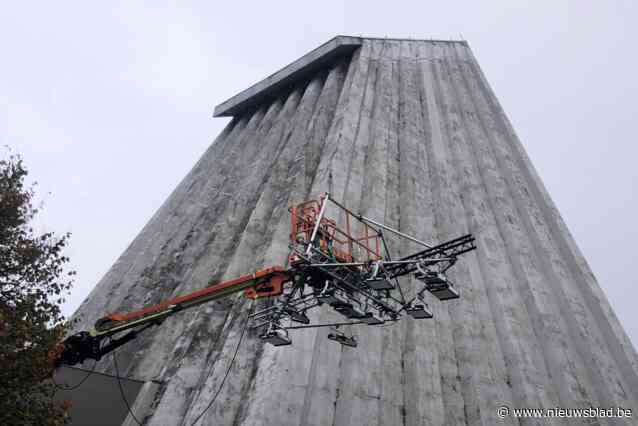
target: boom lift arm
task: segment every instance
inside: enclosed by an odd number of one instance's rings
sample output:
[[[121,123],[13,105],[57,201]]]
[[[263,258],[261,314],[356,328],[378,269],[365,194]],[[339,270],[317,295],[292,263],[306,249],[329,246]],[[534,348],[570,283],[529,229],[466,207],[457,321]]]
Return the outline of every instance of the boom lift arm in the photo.
[[[230,280],[213,284],[206,288],[129,313],[112,313],[98,320],[92,330],[80,332],[70,336],[59,346],[56,363],[73,365],[90,358],[96,360],[136,337],[140,331],[157,324],[176,313],[242,291],[250,299],[280,296],[273,305],[251,315],[254,324],[251,328],[263,328],[260,338],[276,346],[291,345],[288,330],[305,328],[362,324],[371,326],[397,321],[404,313],[415,319],[433,318],[433,314],[424,300],[425,291],[442,301],[460,298],[459,293],[445,274],[457,262],[458,257],[476,248],[474,237],[469,234],[433,246],[378,222],[353,212],[326,193],[317,200],[306,201],[291,208],[291,223],[289,267],[274,266]],[[387,231],[426,248],[395,261],[390,257],[383,230]],[[328,306],[350,321],[328,324],[313,324],[305,312],[323,305]],[[356,347],[356,339],[337,330],[327,337],[343,345]],[[414,279],[408,285],[417,286],[411,299],[407,300],[398,278],[412,274]],[[338,215],[338,220],[327,217],[329,211]],[[127,331],[125,335],[115,338],[116,334]],[[304,324],[295,326],[291,322]]]
[[[290,280],[289,272],[280,266],[274,266],[230,280],[217,283],[206,288],[153,305],[127,314],[113,313],[97,320],[92,330],[80,332],[70,336],[64,340],[59,348],[56,363],[72,365],[80,363],[89,358],[97,360],[136,337],[140,331],[157,324],[178,312],[192,308],[204,303],[244,291],[246,297],[253,299],[280,295],[283,291],[283,285]],[[131,330],[127,334],[116,339],[112,336],[127,330]],[[105,338],[110,340],[108,344],[102,345]]]

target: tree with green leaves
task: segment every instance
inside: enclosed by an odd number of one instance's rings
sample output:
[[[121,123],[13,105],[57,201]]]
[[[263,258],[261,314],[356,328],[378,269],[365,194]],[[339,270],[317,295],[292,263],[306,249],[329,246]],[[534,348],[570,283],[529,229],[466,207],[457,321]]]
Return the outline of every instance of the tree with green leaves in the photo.
[[[53,359],[56,346],[66,332],[66,323],[61,311],[61,306],[72,285],[72,277],[76,272],[65,270],[68,259],[63,253],[70,234],[58,236],[51,232],[37,233],[32,227],[33,220],[39,210],[34,207],[34,187],[25,183],[27,173],[21,157],[11,154],[0,162],[0,425],[60,425],[66,423],[68,406],[54,401],[53,397],[56,389],[50,379],[53,372]]]

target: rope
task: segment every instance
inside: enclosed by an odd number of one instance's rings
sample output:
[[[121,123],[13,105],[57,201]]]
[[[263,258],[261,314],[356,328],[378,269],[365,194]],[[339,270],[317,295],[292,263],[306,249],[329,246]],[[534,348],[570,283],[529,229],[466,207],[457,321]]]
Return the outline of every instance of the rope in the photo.
[[[71,386],[62,386],[56,382],[55,378],[53,373],[51,377],[53,383],[56,388],[60,390],[69,391],[74,390],[81,386],[93,373],[96,369],[97,361],[94,361],[92,368],[89,371],[87,375],[82,378],[80,382],[75,385]]]
[[[254,302],[251,302],[250,308],[242,329],[241,334],[236,347],[228,368],[217,391],[211,400],[202,412],[196,417],[191,426],[195,426],[202,417],[212,406],[219,395],[232,368],[235,360],[238,353],[239,348],[242,342],[246,329],[248,328],[247,325],[250,320],[250,315],[254,307]],[[211,375],[214,370],[214,366],[211,373]]]
[[[142,424],[137,418],[132,411],[130,405],[125,396],[121,381],[121,379],[117,362],[115,351],[113,351],[112,354],[113,363],[115,368],[115,372],[121,397],[125,404],[129,413],[135,422],[140,426],[142,426]]]

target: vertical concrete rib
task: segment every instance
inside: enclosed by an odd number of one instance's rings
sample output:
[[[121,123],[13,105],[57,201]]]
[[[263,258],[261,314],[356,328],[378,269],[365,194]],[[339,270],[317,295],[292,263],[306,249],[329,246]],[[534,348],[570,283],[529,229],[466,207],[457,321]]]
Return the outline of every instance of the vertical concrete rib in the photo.
[[[153,272],[155,282],[163,282],[164,286],[160,287],[161,293],[157,294],[154,288],[147,288],[146,293],[152,296],[151,304],[162,299],[202,287],[216,279],[220,279],[231,259],[225,256],[236,241],[227,236],[237,231],[232,226],[227,227],[226,203],[233,188],[228,182],[240,178],[236,175],[240,170],[234,169],[222,174],[221,179],[210,179],[209,184],[199,193],[191,193],[191,205],[197,205],[199,200],[204,199],[212,200],[214,204],[205,204],[189,215],[193,223],[188,231],[183,234],[181,239],[176,239],[183,248],[181,253],[166,247],[161,258],[165,259],[162,268],[147,267]],[[173,348],[177,338],[188,341],[191,334],[186,326],[198,316],[200,310],[185,313],[181,318],[169,318],[162,329],[145,337],[149,352],[157,355],[143,357],[136,369],[138,373],[160,378],[165,370],[157,370],[158,366],[165,365],[172,359],[171,351],[165,351],[166,346]],[[268,107],[263,119],[258,118],[262,114],[257,114],[255,121],[237,136],[234,142],[241,146],[252,144],[251,137],[259,139],[269,130],[281,110],[281,102],[276,102]],[[176,260],[181,265],[194,265],[185,268],[185,275],[172,280],[176,285],[166,286],[166,272],[174,269]],[[218,303],[219,313],[224,319],[227,314],[227,305]],[[236,164],[240,166],[246,162],[246,157],[236,157]],[[165,356],[165,362],[159,363],[155,356]],[[234,151],[239,155],[243,151],[235,147]],[[176,354],[182,350],[182,346],[176,346]]]
[[[429,179],[426,156],[426,144],[430,143],[431,135],[425,101],[422,91],[420,68],[421,52],[416,43],[410,42],[404,48],[400,64],[401,68],[401,80],[399,110],[399,125],[400,201],[400,231],[413,235],[424,241],[435,241],[436,237],[433,200],[430,185],[425,184]],[[438,318],[428,324],[429,320],[407,320],[405,324],[403,352],[404,402],[405,424],[409,426],[444,424],[444,408],[440,380],[432,379],[441,377],[438,356],[440,343],[437,336]],[[408,299],[415,295],[416,281],[413,277],[408,277],[401,282]],[[403,253],[407,253],[417,247],[403,239],[401,247]]]
[[[525,285],[529,277],[539,277],[528,270],[529,275],[523,273],[516,255],[520,249],[510,237],[515,231],[511,225],[517,215],[508,201],[510,196],[504,191],[504,179],[490,161],[485,151],[475,147],[484,139],[476,119],[477,115],[473,110],[462,82],[459,77],[460,69],[455,57],[450,57],[449,51],[446,60],[446,74],[450,76],[456,105],[456,118],[463,123],[461,137],[454,146],[458,160],[458,165],[460,172],[460,183],[465,190],[462,194],[463,199],[469,207],[469,211],[476,212],[483,200],[487,200],[488,209],[486,228],[492,229],[496,232],[488,237],[497,241],[502,250],[497,256],[508,264],[509,281],[512,285],[511,289],[513,300],[501,303],[505,306],[509,304],[523,308],[519,310],[523,333],[519,332],[510,333],[514,338],[530,344],[525,346],[530,348],[529,358],[530,370],[527,378],[534,392],[538,394],[538,406],[551,406],[557,404],[554,389],[542,385],[551,381],[547,371],[545,354],[540,343],[543,336],[538,336],[538,324],[540,317],[535,306],[531,302],[533,298]],[[496,407],[492,406],[489,413],[495,413]],[[566,406],[574,406],[571,399]],[[522,285],[516,286],[517,281]]]
[[[334,425],[363,424],[372,424],[376,418],[377,401],[379,397],[379,372],[381,368],[378,357],[381,345],[378,333],[371,333],[369,329],[358,327],[357,329],[345,328],[345,332],[355,334],[361,345],[370,348],[364,354],[345,348],[341,351],[339,397],[336,402]],[[369,61],[365,85],[362,87],[363,95],[354,142],[348,156],[345,184],[342,191],[334,195],[355,211],[362,211],[366,214],[371,214],[366,209],[369,204],[382,205],[384,201],[376,191],[367,191],[365,182],[377,164],[371,162],[368,153],[375,140],[371,126],[378,117],[377,103],[379,100],[377,94],[377,86],[380,82],[380,57],[385,49],[383,45],[372,46],[370,56],[364,60]]]
[[[325,105],[321,100],[339,80],[340,66],[332,70],[324,86],[323,77],[312,81],[308,87],[300,105],[300,115],[295,118],[295,126],[291,133],[284,152],[272,175],[274,182],[262,195],[265,204],[258,210],[269,213],[270,218],[256,232],[263,234],[268,244],[259,250],[264,253],[257,264],[284,264],[287,253],[288,232],[283,228],[290,223],[285,210],[291,198],[298,197],[303,188],[303,170],[305,146],[307,142],[308,124],[316,115],[318,106]],[[281,424],[296,424],[304,399],[295,392],[296,398],[284,398],[281,394],[287,394],[290,388],[303,387],[303,381],[299,382],[299,377],[292,378],[285,373],[290,369],[301,370],[309,357],[299,355],[296,347],[291,351],[277,351],[272,348],[264,348],[264,356],[254,365],[256,376],[253,382],[254,388],[245,392],[251,396],[244,401],[248,423],[259,420],[286,418]],[[284,368],[263,368],[275,362],[280,363]],[[275,235],[269,235],[268,229],[274,229],[278,231]],[[254,417],[256,408],[259,413],[259,418]],[[234,424],[241,419],[236,418]]]
[[[471,59],[470,63],[478,82],[483,89],[499,130],[504,138],[509,141],[512,152],[512,160],[517,164],[525,181],[529,183],[529,192],[533,193],[548,224],[557,236],[558,243],[564,245],[565,252],[569,254],[568,258],[572,265],[577,271],[575,275],[579,278],[579,282],[586,283],[593,295],[592,303],[596,310],[605,317],[607,335],[616,337],[617,342],[610,345],[614,355],[621,365],[630,366],[628,370],[623,369],[623,374],[635,377],[638,373],[638,354],[618,320],[610,305],[581,252],[541,180],[537,172],[524,149],[509,120],[500,106],[496,97],[472,53],[468,47],[467,52]]]
[[[388,62],[388,88],[383,94],[386,104],[383,121],[385,150],[381,153],[386,164],[385,169],[385,181],[380,189],[385,193],[385,210],[381,221],[396,229],[400,228],[400,190],[399,173],[400,165],[399,160],[400,150],[398,145],[399,123],[399,101],[401,77],[399,64],[401,56],[401,41],[388,41],[388,51],[385,55],[385,62]],[[404,424],[403,378],[402,374],[403,366],[402,353],[400,349],[403,345],[403,334],[400,327],[385,327],[380,330],[382,341],[380,354],[381,378],[380,394],[377,424],[382,425],[391,424],[400,425]],[[394,247],[399,247],[400,240],[389,234],[386,239]]]
[[[458,282],[462,284],[462,294],[463,306],[467,306],[467,310],[461,315],[469,330],[463,339],[467,342],[463,345],[470,348],[467,353],[470,358],[468,364],[473,365],[472,380],[477,383],[478,395],[469,395],[465,398],[476,401],[474,410],[466,408],[465,413],[467,420],[474,423],[481,423],[482,419],[491,412],[488,408],[495,401],[503,401],[505,392],[501,389],[504,384],[500,377],[498,363],[492,359],[494,353],[499,358],[499,350],[495,353],[493,344],[495,337],[494,324],[489,312],[484,309],[487,301],[482,285],[477,285],[479,274],[472,261],[468,268],[457,269],[456,274]],[[440,60],[436,57],[419,58],[430,63]],[[437,319],[437,327],[450,327],[450,323],[440,323]],[[483,359],[487,361],[483,363],[479,361],[478,354],[482,354]],[[439,111],[433,110],[433,114],[439,117]],[[435,208],[441,208],[439,203],[434,203]],[[436,106],[433,99],[431,109]],[[427,105],[424,105],[424,110],[427,114]]]
[[[350,207],[372,217],[384,218],[387,203],[385,188],[388,171],[388,132],[393,132],[391,111],[392,103],[391,94],[393,90],[392,61],[387,59],[396,56],[396,47],[389,43],[383,43],[373,48],[368,82],[358,128],[357,138],[351,158],[346,187],[343,197]],[[385,376],[391,374],[400,377],[399,373],[392,368],[386,368],[383,363],[383,336],[376,327],[357,327],[346,331],[356,335],[361,345],[370,348],[363,353],[343,349],[341,368],[342,379],[337,409],[336,425],[356,424],[375,424],[393,410],[385,410],[385,400],[382,389]]]
[[[474,367],[481,364],[479,352],[472,350],[478,334],[475,323],[469,319],[477,317],[489,305],[499,336],[505,362],[521,363],[524,368],[530,365],[532,348],[518,348],[515,336],[524,331],[524,314],[518,310],[498,309],[507,306],[516,306],[517,301],[509,284],[512,278],[510,268],[497,260],[503,256],[502,249],[486,255],[492,247],[485,247],[477,256],[478,266],[467,261],[452,273],[460,283],[464,283],[464,302],[454,306],[452,321],[462,323],[457,329],[457,338],[460,342],[457,352],[465,402],[465,415],[467,423],[491,424],[495,419],[496,403],[488,398],[489,392],[482,389],[489,386],[489,378],[493,373],[488,366]],[[484,245],[486,241],[498,241],[485,204],[479,209],[469,207],[476,198],[468,198],[465,189],[468,185],[480,186],[481,181],[467,180],[467,158],[459,159],[458,147],[467,144],[462,131],[463,123],[459,120],[454,92],[454,85],[445,67],[445,59],[448,45],[437,43],[438,53],[433,64],[433,70],[437,83],[439,102],[449,161],[445,164],[451,176],[451,183],[446,189],[457,210],[452,226],[468,229],[476,235],[480,245]],[[502,382],[491,388],[491,392],[502,392],[503,386]],[[529,381],[524,371],[520,376],[514,376],[514,383],[521,376],[521,382]],[[475,289],[471,283],[477,279],[483,284]],[[526,395],[534,395],[528,387]],[[537,402],[527,398],[528,402]],[[496,284],[496,289],[491,289]]]
[[[528,233],[537,245],[539,252],[539,261],[543,265],[549,281],[556,283],[556,292],[562,297],[563,316],[575,334],[577,353],[585,355],[584,366],[590,366],[592,361],[601,368],[594,369],[586,367],[581,375],[586,377],[589,372],[593,386],[583,386],[595,391],[599,404],[610,406],[631,405],[635,397],[630,393],[633,388],[631,381],[635,379],[635,375],[622,376],[617,368],[624,369],[627,364],[612,361],[619,346],[611,344],[613,333],[609,334],[610,330],[600,331],[599,327],[604,327],[608,322],[591,311],[592,306],[588,301],[588,291],[583,286],[577,272],[569,268],[570,254],[560,242],[565,240],[565,235],[553,232],[537,202],[532,201],[528,187],[522,184],[524,178],[514,164],[510,150],[511,144],[506,144],[491,114],[483,114],[486,128],[490,135],[496,161],[504,172],[511,176],[510,184],[513,199],[522,205],[527,213],[525,217]],[[477,87],[478,99],[483,101],[487,97],[487,93]],[[626,385],[621,385],[624,380]]]
[[[226,256],[226,261],[221,262],[217,261],[215,266],[218,274],[222,275],[232,257],[227,254],[234,252],[237,246],[238,239],[225,237],[223,233],[228,232],[231,236],[239,232],[240,233],[245,226],[246,216],[250,211],[249,209],[234,216],[227,215],[221,224],[217,222],[216,226],[220,227],[220,234],[219,245],[223,248],[216,252],[217,259],[224,259],[224,253]],[[206,262],[199,264],[191,270],[196,278],[210,276],[211,268],[205,266],[211,265]],[[298,96],[294,93],[288,99],[280,113],[284,116],[295,108]],[[183,330],[184,336],[191,336],[190,339],[196,339],[202,330],[198,328],[193,327]],[[170,412],[176,400],[170,396],[160,401],[166,403],[166,410]],[[266,137],[263,146],[268,146],[278,139],[275,137]],[[247,191],[258,189],[247,184],[244,188]],[[192,314],[198,317],[203,308],[200,308]],[[170,378],[171,369],[165,371]],[[200,280],[199,287],[203,286]],[[268,135],[272,136],[270,130]],[[163,405],[160,403],[160,410]],[[210,223],[210,219],[206,221]],[[230,191],[230,188],[225,190]],[[215,259],[214,256],[211,260]]]
[[[425,44],[419,47],[423,49],[421,57],[429,58],[427,62],[423,62],[421,68],[422,80],[422,95],[426,101],[431,139],[427,145],[427,166],[430,174],[429,185],[431,185],[434,204],[435,221],[437,233],[435,241],[441,241],[467,229],[450,222],[456,217],[461,217],[451,197],[451,187],[449,157],[446,147],[446,137],[443,126],[441,113],[440,98],[436,88],[437,82],[432,63],[436,61],[438,53],[434,46]],[[440,345],[439,359],[441,388],[445,412],[444,423],[453,425],[466,423],[465,411],[466,403],[462,392],[463,386],[461,375],[458,350],[458,328],[463,327],[463,323],[454,320],[456,316],[454,312],[450,312],[447,305],[434,304],[434,313],[438,323],[443,325],[437,328]]]
[[[176,324],[176,328],[182,328],[182,339],[186,342],[184,345],[189,356],[193,356],[195,350],[200,349],[195,346],[202,337],[206,337],[210,338],[210,332],[206,326],[210,320],[210,313],[205,316],[205,311],[208,307],[198,308],[195,312],[189,314],[191,321],[185,323],[188,325],[185,329],[183,324]],[[153,421],[158,421],[160,425],[163,419],[170,418],[180,412],[177,408],[178,404],[183,403],[183,398],[176,397],[175,394],[183,396],[187,394],[180,388],[180,384],[178,380],[171,380],[170,384],[163,391],[162,397],[159,401]],[[211,276],[211,272],[210,264],[195,262],[199,263],[196,267],[190,270],[192,275],[193,281],[200,281],[198,287],[202,287],[203,283],[198,278]],[[220,339],[225,342],[229,332],[228,325],[232,323],[227,321],[227,316],[221,321],[217,322],[218,327],[223,327],[222,331],[217,331],[216,336],[218,337],[223,336],[215,343],[220,343]],[[163,377],[166,379],[171,378],[180,371],[178,362],[182,360],[177,357],[169,364],[174,367],[163,370]],[[237,241],[230,238],[223,238],[224,229],[222,229],[220,242],[225,248],[225,254],[235,249]],[[225,221],[225,225],[232,235],[243,227],[242,221],[246,219],[236,218],[239,219],[231,222]],[[222,274],[227,265],[231,258],[229,257],[226,263],[222,262],[215,265],[218,274]],[[295,96],[291,96],[286,104],[289,110],[296,103]],[[210,354],[215,347],[207,347],[198,352]],[[225,310],[218,308],[216,318]],[[199,378],[204,372],[210,370],[207,368],[199,372]],[[191,382],[187,383],[193,387],[200,386]],[[194,355],[199,362],[201,362],[201,356]],[[206,215],[204,215],[204,221],[210,224],[211,220],[206,220]],[[208,356],[208,362],[217,358]],[[271,111],[279,111],[278,106]],[[191,362],[185,365],[192,367]],[[281,110],[285,113],[286,109]],[[204,318],[208,318],[207,322]]]
[[[535,249],[525,226],[525,216],[527,212],[515,203],[517,199],[510,193],[507,183],[493,157],[488,144],[490,134],[484,127],[485,112],[477,104],[471,87],[472,83],[464,71],[466,66],[464,58],[460,57],[457,64],[459,68],[454,73],[455,77],[461,80],[458,85],[465,101],[464,108],[472,123],[472,133],[469,140],[477,160],[477,170],[485,174],[485,189],[496,203],[493,211],[506,247],[510,262],[516,273],[521,293],[532,322],[532,327],[536,334],[537,345],[543,352],[545,367],[550,376],[537,378],[543,383],[554,383],[553,388],[545,387],[549,399],[543,402],[544,406],[562,404],[562,406],[592,406],[595,402],[583,390],[592,388],[579,355],[576,359],[573,353],[580,354],[575,348],[568,349],[573,344],[563,321],[558,320],[562,317],[561,307],[562,303],[556,301],[556,293],[543,284],[548,279],[539,267],[539,256],[545,256],[544,252],[539,254]]]
[[[254,159],[261,167],[254,167],[236,195],[239,204],[246,209],[242,212],[238,212],[237,217],[243,217],[241,237],[231,256],[232,260],[225,273],[226,279],[246,273],[258,266],[259,250],[264,240],[264,234],[249,229],[260,213],[259,204],[262,194],[268,193],[267,187],[272,184],[270,177],[280,159],[287,145],[290,133],[294,129],[295,118],[299,113],[299,106],[302,90],[297,88],[289,96],[282,110],[283,117],[270,131],[264,141],[263,156]],[[231,424],[239,408],[240,400],[234,397],[238,389],[247,388],[251,376],[238,374],[229,377],[219,395],[219,403],[203,417],[203,421],[224,424]],[[240,334],[241,321],[239,321],[233,339],[226,339],[224,349],[217,363],[227,365],[231,359]],[[258,354],[254,351],[245,353],[237,360],[236,371],[241,371],[241,367],[251,365]],[[205,398],[200,398],[200,402],[208,400],[218,387],[222,376],[214,376],[206,381],[203,389],[213,389]],[[247,316],[247,307],[241,302],[239,309],[241,318]],[[203,402],[193,406],[191,413],[197,414],[202,408]]]
[[[92,311],[104,311],[108,309],[108,303],[113,302],[113,297],[104,297],[107,295],[114,296],[120,288],[123,296],[127,294],[132,283],[122,283],[122,276],[131,268],[136,257],[143,255],[145,248],[153,242],[151,235],[157,229],[160,219],[172,209],[174,205],[179,204],[176,200],[181,199],[184,192],[196,175],[197,165],[178,186],[144,227],[136,238],[128,247],[80,306],[74,315],[74,319],[78,320],[77,327],[85,328],[91,326]],[[245,124],[245,120],[233,119],[226,127],[207,151],[198,164],[204,165],[204,158],[210,159],[217,154],[222,154],[229,145],[227,141],[232,140],[234,136]],[[161,238],[167,238],[163,234]]]
[[[276,264],[284,264],[287,251],[280,246],[272,246],[268,230],[272,228],[273,214],[286,204],[290,188],[286,185],[288,172],[301,150],[300,135],[313,111],[323,84],[323,77],[318,77],[309,84],[290,122],[290,126],[281,136],[281,146],[275,160],[264,177],[260,179],[264,184],[262,188],[256,192],[258,201],[253,210],[238,249],[234,257],[238,261],[229,268],[229,275],[238,276],[246,266],[246,259],[253,259],[254,268],[263,266],[264,255],[277,260]],[[240,394],[247,394],[253,377],[236,374],[235,379],[244,379],[232,387],[232,381],[226,389],[226,403],[220,402],[220,406],[224,407],[222,415],[212,419],[217,423],[230,424],[237,421],[239,406],[246,401],[234,399],[235,389],[240,389]],[[255,368],[258,364],[258,351],[253,350],[245,353],[239,360],[238,369]],[[283,212],[279,211],[280,215],[275,218],[281,217]],[[254,349],[258,345],[251,345]]]
[[[364,45],[352,58],[339,98],[333,118],[311,186],[310,194],[316,195],[329,189],[335,177],[342,183],[344,178],[343,173],[346,169],[346,151],[354,141],[358,119],[358,113],[363,97],[363,90],[368,74],[370,47]],[[325,344],[328,330],[323,329],[312,330],[304,340],[312,340],[312,348],[310,356],[310,368],[307,374],[307,387],[305,392],[300,424],[317,425],[332,425],[335,419],[335,402],[338,396],[337,388],[339,369],[340,352]],[[324,312],[316,313],[314,319],[324,319]]]

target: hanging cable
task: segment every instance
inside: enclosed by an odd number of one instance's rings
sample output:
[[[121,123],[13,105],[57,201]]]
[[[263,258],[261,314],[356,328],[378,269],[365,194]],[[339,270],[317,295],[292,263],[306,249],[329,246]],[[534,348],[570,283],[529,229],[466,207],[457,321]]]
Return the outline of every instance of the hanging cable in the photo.
[[[142,424],[137,418],[134,414],[126,397],[122,386],[121,379],[117,362],[115,351],[112,352],[112,357],[115,370],[115,373],[117,380],[121,396],[127,408],[128,412],[136,423],[140,426],[142,426]]]
[[[251,301],[251,305],[247,316],[245,321],[237,344],[234,353],[227,370],[223,378],[217,391],[211,400],[201,413],[196,417],[191,426],[195,426],[202,417],[212,406],[219,395],[232,368],[237,355],[245,333],[248,323],[250,320],[250,315],[254,307],[254,301]]]
[[[381,230],[377,230],[378,233],[381,237],[382,242],[386,251],[386,256],[387,260],[392,261],[392,257],[391,256],[386,242],[383,234]],[[399,281],[397,277],[395,277],[394,280],[399,291],[401,298],[403,304],[407,303],[406,302],[403,291],[400,285]]]
[[[57,389],[65,391],[69,391],[74,390],[80,387],[94,372],[96,368],[97,362],[98,361],[94,361],[92,368],[88,372],[81,380],[80,382],[75,385],[71,386],[62,386],[56,382],[55,377],[54,379],[54,374],[52,374],[51,379],[54,385]]]

